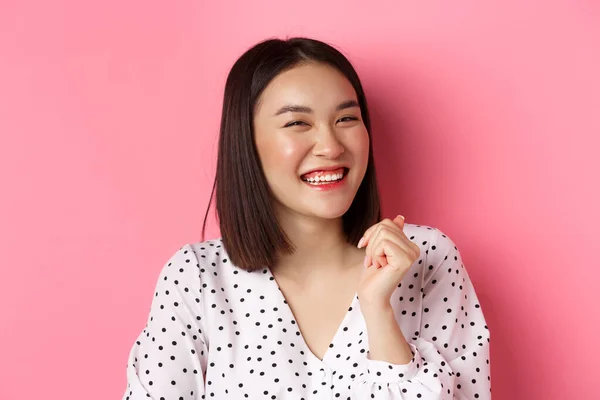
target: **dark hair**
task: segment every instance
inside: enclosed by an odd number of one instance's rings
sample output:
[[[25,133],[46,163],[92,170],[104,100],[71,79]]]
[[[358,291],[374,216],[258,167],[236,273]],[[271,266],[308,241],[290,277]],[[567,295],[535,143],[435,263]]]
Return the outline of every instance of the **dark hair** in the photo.
[[[370,136],[370,121],[365,95],[357,73],[347,58],[339,51],[330,45],[314,39],[295,37],[284,40],[278,39],[267,39],[247,50],[233,65],[226,80],[221,121],[216,174],[202,229],[202,242],[205,232],[206,220],[216,186],[216,210],[224,247],[232,264],[244,270],[251,271],[275,265],[277,253],[292,254],[295,248],[279,224],[272,205],[271,193],[266,180],[255,145],[253,129],[254,108],[259,97],[268,84],[279,74],[303,63],[312,62],[325,63],[339,70],[350,82],[354,88],[360,106],[363,122]],[[366,229],[380,221],[380,206],[371,141],[369,139],[369,157],[365,176],[349,209],[342,217],[344,233],[348,242],[356,245]]]

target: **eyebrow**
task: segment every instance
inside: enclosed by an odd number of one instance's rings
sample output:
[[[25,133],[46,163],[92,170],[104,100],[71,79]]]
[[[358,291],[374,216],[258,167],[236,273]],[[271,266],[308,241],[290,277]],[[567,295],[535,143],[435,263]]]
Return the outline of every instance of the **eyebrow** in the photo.
[[[273,115],[277,116],[287,112],[310,113],[314,111],[309,107],[297,105],[290,104],[282,107]],[[338,105],[336,108],[336,111],[340,111],[349,108],[356,107],[360,107],[359,103],[355,100],[346,100]]]

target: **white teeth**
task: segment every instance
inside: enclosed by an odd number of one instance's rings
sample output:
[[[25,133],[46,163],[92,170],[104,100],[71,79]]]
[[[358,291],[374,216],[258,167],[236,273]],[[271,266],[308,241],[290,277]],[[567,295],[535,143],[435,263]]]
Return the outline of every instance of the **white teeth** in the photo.
[[[322,176],[313,177],[306,179],[302,179],[308,182],[313,183],[325,182],[341,180],[342,179],[344,175],[343,173],[338,173],[340,174],[330,174]]]

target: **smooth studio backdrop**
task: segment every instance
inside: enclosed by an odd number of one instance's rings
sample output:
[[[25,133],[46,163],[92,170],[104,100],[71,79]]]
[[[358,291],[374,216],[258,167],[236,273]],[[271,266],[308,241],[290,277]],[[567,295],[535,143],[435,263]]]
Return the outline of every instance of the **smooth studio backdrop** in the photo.
[[[304,35],[331,42],[351,58],[363,80],[372,114],[374,147],[385,217],[403,214],[408,222],[438,227],[456,241],[475,286],[491,332],[492,393],[495,399],[598,399],[600,274],[598,257],[600,142],[600,7],[594,1],[249,1],[60,1],[4,1],[0,6],[0,266],[0,400],[121,398],[124,391],[126,357],[138,334],[144,328],[158,274],[164,263],[183,243],[198,241],[214,175],[223,86],[230,66],[247,48],[266,37]],[[220,235],[211,211],[208,238]]]

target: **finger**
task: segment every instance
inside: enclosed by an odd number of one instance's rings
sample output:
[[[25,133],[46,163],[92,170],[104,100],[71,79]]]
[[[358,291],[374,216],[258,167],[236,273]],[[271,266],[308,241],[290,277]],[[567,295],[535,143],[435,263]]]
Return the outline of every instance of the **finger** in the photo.
[[[385,227],[382,223],[378,223],[374,228],[373,232],[372,232],[365,249],[365,263],[367,268],[371,266],[377,268],[378,264],[372,256],[374,246],[377,241],[377,239]]]
[[[381,242],[377,254],[384,253],[386,258],[386,264],[382,267],[390,267],[393,269],[399,269],[404,264],[406,259],[411,259],[411,257],[401,246],[394,242],[386,239]]]
[[[372,261],[370,256],[368,255],[366,255],[364,259],[364,266],[367,268],[371,267]]]
[[[368,228],[363,235],[359,241],[357,247],[360,248],[365,247],[369,239],[373,232],[379,225],[379,223],[377,223]]]
[[[368,250],[367,250],[372,260],[373,268],[378,269],[388,264],[384,254],[379,254],[378,250],[382,240],[389,235],[389,232],[387,231],[388,227],[382,225],[379,230],[375,233],[370,241],[369,240]]]
[[[385,226],[380,223],[373,227],[373,230],[369,237],[369,239],[365,249],[365,266],[368,268],[373,267],[377,268],[378,264],[372,257],[373,250],[373,246],[376,242],[377,238],[384,227]]]
[[[385,255],[383,256],[379,256],[375,257],[377,265],[376,268],[379,269],[380,269],[384,267],[389,263],[386,256]]]
[[[402,230],[402,227],[399,227],[397,223],[388,218],[387,218],[376,224],[375,224],[365,231],[357,246],[358,248],[362,248],[367,246],[373,235],[380,226],[387,226],[393,229],[397,229]]]
[[[398,234],[397,230],[388,229],[387,227],[382,227],[373,237],[367,249],[370,259],[373,260],[373,265],[376,268],[380,268],[384,267],[390,263],[390,257],[398,259],[399,256],[406,257],[417,259],[420,255],[420,249],[402,233]],[[393,254],[385,251],[390,248],[395,249]],[[403,254],[399,255],[398,250]]]
[[[399,215],[395,218],[394,218],[393,222],[403,230],[404,228],[405,217],[401,215]]]
[[[388,264],[385,256],[381,255],[375,256],[374,252],[378,247],[381,241],[387,237],[393,237],[397,236],[397,232],[395,230],[399,228],[392,229],[386,224],[381,223],[375,231],[370,239],[366,249],[366,253],[371,261],[372,265],[376,270]]]
[[[395,258],[397,259],[399,254],[403,254],[404,250],[401,244],[403,240],[398,240],[399,238],[392,234],[391,236],[385,237],[381,236],[378,243],[373,251],[372,257],[378,262],[378,269],[383,268],[390,264],[391,260]]]

